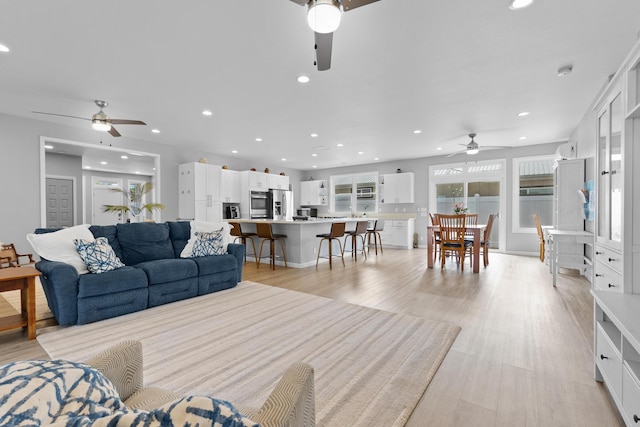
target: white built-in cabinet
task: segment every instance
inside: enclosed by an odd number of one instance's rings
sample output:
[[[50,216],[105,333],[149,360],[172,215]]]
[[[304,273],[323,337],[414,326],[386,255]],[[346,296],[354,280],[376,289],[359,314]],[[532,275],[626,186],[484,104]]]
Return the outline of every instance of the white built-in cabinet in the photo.
[[[626,424],[631,425],[640,425],[640,166],[640,76],[640,42],[638,42],[625,62],[611,80],[608,86],[596,103],[597,138],[596,181],[596,241],[594,271],[595,279],[592,291],[594,298],[594,360],[596,381],[604,381]]]
[[[239,195],[240,211],[243,218],[249,218],[250,214],[250,191],[262,191],[266,192],[270,189],[278,189],[289,190],[290,184],[290,178],[284,175],[274,174],[248,170],[250,171],[239,171]]]
[[[289,176],[273,174],[267,173],[267,181],[268,185],[267,185],[269,189],[274,189],[289,190]]]
[[[300,205],[305,206],[326,206],[328,202],[327,191],[327,184],[325,180],[313,180],[309,181],[304,181],[300,182]]]
[[[413,172],[404,172],[406,173],[386,174],[381,176],[380,184],[381,191],[380,202],[384,204],[401,203],[414,203],[415,197],[414,181],[415,181]]]
[[[415,218],[409,218],[407,219],[385,219],[383,229],[380,233],[383,247],[387,247],[388,246],[396,248],[409,249],[413,248],[413,237],[415,230]]]
[[[226,169],[222,169],[220,183],[221,200],[226,203],[240,203],[241,199],[240,194],[240,172],[238,171]]]
[[[191,219],[215,222],[220,222],[222,219],[222,204],[220,192],[220,166],[196,162],[179,165],[178,175],[179,195],[179,219]]]

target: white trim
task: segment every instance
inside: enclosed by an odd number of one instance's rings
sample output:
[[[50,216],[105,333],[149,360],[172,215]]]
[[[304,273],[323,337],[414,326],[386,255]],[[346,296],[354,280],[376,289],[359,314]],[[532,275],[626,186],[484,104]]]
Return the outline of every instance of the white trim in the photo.
[[[519,209],[520,185],[520,179],[519,166],[521,162],[540,160],[554,160],[554,154],[549,155],[534,156],[522,157],[517,157],[512,159],[512,228],[512,234],[537,234],[537,231],[535,227],[521,227],[519,221],[520,214]]]

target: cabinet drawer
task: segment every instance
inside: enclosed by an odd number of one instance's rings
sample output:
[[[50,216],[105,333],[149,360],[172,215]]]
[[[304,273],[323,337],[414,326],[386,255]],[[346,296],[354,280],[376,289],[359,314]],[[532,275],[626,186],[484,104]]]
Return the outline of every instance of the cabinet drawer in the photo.
[[[608,267],[608,265],[596,260],[595,269],[595,273],[594,277],[595,281],[595,288],[599,290],[606,290],[623,293],[624,287],[622,276],[620,273]]]
[[[626,418],[632,422],[640,424],[640,386],[634,379],[626,366],[623,367],[623,377],[622,402],[623,410],[626,416]]]
[[[600,262],[615,270],[620,273],[622,273],[623,269],[622,255],[620,253],[613,250],[607,247],[597,245],[595,251],[595,260]]]
[[[600,368],[602,374],[605,378],[605,381],[610,392],[619,400],[622,390],[622,367],[621,356],[608,338],[599,322],[597,325],[596,348],[596,363]]]

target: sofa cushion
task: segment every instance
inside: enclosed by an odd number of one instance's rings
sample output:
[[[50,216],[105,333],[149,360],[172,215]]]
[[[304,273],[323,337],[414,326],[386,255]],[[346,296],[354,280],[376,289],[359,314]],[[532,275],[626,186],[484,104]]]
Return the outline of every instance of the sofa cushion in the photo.
[[[125,266],[121,268],[100,274],[88,274],[80,276],[78,286],[78,298],[83,298],[100,295],[111,294],[123,291],[148,287],[148,282],[147,277],[142,270],[132,267]]]
[[[160,283],[174,282],[198,276],[198,269],[195,262],[190,259],[164,259],[144,262],[134,266],[144,272],[148,278],[149,286]]]
[[[117,236],[122,250],[123,260],[126,265],[135,265],[148,261],[164,259],[174,259],[173,247],[169,238],[169,226],[165,223],[156,223],[144,222],[140,223],[117,224]]]
[[[88,229],[91,231],[95,238],[102,237],[106,237],[110,246],[111,246],[115,253],[117,257],[121,260],[123,259],[122,250],[119,242],[117,236],[117,229],[115,225],[101,226],[97,225],[93,225]]]
[[[198,271],[198,275],[201,276],[209,275],[229,271],[237,270],[237,260],[235,256],[228,254],[222,255],[203,257],[195,257],[190,259],[197,265]]]
[[[183,250],[189,239],[191,234],[190,229],[190,225],[189,221],[175,221],[166,223],[169,225],[170,231],[170,238],[174,251],[175,258],[179,258],[181,253]]]
[[[50,233],[38,234],[35,233],[27,234],[27,238],[33,249],[41,258],[53,261],[63,262],[71,265],[76,268],[79,274],[83,274],[88,273],[87,266],[78,253],[73,239],[83,239],[89,241],[96,240],[89,230],[89,224],[84,224],[76,226],[62,229]]]
[[[92,273],[98,274],[114,270],[125,266],[116,255],[111,246],[110,246],[106,237],[99,237],[94,241],[90,242],[82,239],[73,239],[79,254],[87,266],[88,270]]]
[[[223,245],[223,229],[211,232],[195,232],[196,240],[194,244],[191,256],[196,257],[222,255],[226,253],[226,246]]]

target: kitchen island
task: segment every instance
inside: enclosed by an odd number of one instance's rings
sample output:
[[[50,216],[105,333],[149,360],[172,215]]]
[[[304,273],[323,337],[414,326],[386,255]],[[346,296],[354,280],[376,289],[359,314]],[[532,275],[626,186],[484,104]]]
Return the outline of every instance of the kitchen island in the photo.
[[[315,237],[319,234],[330,233],[332,222],[347,222],[347,230],[355,229],[356,222],[360,220],[366,220],[366,218],[318,218],[320,219],[298,220],[258,220],[244,219],[226,220],[241,223],[243,232],[256,232],[256,223],[271,223],[273,234],[283,234],[287,236],[283,241],[285,248],[288,267],[301,268],[315,265],[320,238]],[[323,244],[321,256],[328,256],[328,244]],[[256,251],[260,251],[260,239],[255,239]],[[334,241],[333,254],[339,253],[338,245]],[[263,250],[263,255],[268,254],[269,248],[265,243]],[[320,258],[321,262],[328,262],[326,258]],[[284,265],[283,261],[278,261],[277,265]],[[253,254],[248,253],[247,256],[249,260]],[[349,238],[348,244],[350,249],[351,242]]]

